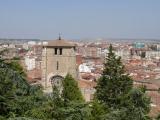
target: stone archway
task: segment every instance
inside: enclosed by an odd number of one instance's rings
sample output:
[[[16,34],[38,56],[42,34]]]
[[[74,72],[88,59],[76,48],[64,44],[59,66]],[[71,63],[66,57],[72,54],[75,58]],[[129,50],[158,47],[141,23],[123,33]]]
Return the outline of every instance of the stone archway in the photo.
[[[65,77],[63,77],[59,75],[54,75],[56,76],[52,76],[50,80],[53,87],[54,86],[55,86],[59,88],[62,88],[62,82],[64,78]]]

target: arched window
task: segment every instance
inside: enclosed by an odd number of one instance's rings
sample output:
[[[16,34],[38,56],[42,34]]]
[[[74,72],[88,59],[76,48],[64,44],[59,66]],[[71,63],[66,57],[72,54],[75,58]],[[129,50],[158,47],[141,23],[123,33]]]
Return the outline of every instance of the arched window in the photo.
[[[53,76],[50,80],[51,80],[51,84],[54,86],[55,85],[57,87],[62,87],[62,82],[64,78],[63,77],[59,75],[57,75]]]

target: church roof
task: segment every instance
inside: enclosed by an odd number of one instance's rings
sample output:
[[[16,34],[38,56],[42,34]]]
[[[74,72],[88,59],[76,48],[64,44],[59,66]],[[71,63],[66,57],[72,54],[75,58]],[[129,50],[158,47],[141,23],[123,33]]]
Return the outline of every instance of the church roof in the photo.
[[[64,40],[60,38],[60,39],[49,41],[47,45],[44,46],[51,47],[75,47],[75,44],[68,41]]]

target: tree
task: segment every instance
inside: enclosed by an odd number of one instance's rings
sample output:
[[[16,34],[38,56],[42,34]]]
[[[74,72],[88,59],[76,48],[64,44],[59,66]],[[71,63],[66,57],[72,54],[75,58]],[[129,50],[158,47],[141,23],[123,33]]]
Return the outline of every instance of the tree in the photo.
[[[116,108],[120,107],[121,102],[124,97],[132,88],[133,82],[131,78],[125,73],[124,66],[121,61],[121,58],[116,56],[113,52],[112,49],[113,49],[111,44],[109,48],[109,52],[107,56],[106,60],[104,64],[104,68],[103,73],[101,77],[98,81],[97,83],[95,96],[101,103],[105,103],[107,106],[111,108],[111,107]]]
[[[36,118],[42,118],[42,115],[45,115],[45,112],[41,110],[39,106],[41,106],[45,103],[44,100],[46,100],[42,92],[41,86],[33,85],[29,85],[26,79],[25,78],[25,74],[21,66],[16,62],[12,62],[6,61],[0,58],[0,116],[3,116],[6,120],[6,118],[10,118],[11,119],[17,117],[21,117],[26,116],[30,117],[32,116]]]
[[[16,60],[5,60],[2,58],[0,58],[0,119],[5,120],[8,118],[10,119],[17,120],[24,119],[29,120],[34,119],[52,119],[51,112],[53,108],[52,107],[51,100],[49,96],[44,94],[42,91],[42,87],[38,85],[31,85],[27,82],[26,77],[26,75],[23,69]],[[2,55],[3,51],[2,53],[0,53]]]
[[[109,52],[104,65],[104,68],[102,76],[99,80],[97,84],[95,96],[95,100],[97,100],[103,105],[108,108],[108,112],[107,110],[103,115],[99,116],[101,120],[150,120],[150,117],[148,117],[148,114],[150,110],[150,98],[146,96],[144,87],[140,88],[133,88],[133,80],[126,74],[120,57],[116,57],[114,53],[112,51],[112,47],[110,44],[109,51]]]
[[[29,85],[23,77],[15,70],[11,68],[11,66],[2,59],[0,59],[0,115],[3,115],[8,116],[12,111],[14,107],[13,106],[15,105],[15,101],[18,97],[19,96],[23,96],[28,94],[29,92]]]
[[[75,101],[79,102],[83,102],[84,100],[81,92],[78,86],[78,85],[77,81],[73,79],[73,77],[69,74],[67,74],[63,81],[63,84],[62,97],[64,101],[64,105],[65,104],[68,102]]]

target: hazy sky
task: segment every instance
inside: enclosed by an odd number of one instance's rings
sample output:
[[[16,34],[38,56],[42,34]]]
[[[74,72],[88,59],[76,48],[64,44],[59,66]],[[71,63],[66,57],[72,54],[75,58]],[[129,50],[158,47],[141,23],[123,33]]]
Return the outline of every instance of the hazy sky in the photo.
[[[160,0],[0,0],[0,38],[30,38],[49,39],[53,39],[57,38],[60,32],[64,38],[71,39],[78,38],[76,39],[87,38],[156,38],[160,39]]]

